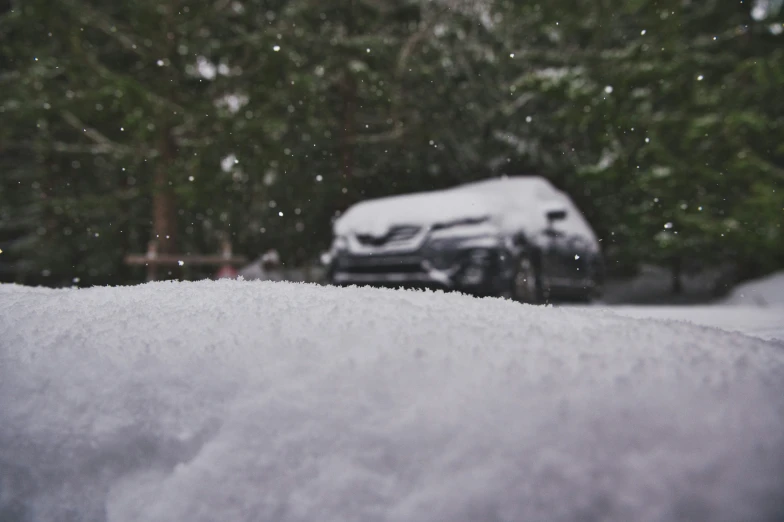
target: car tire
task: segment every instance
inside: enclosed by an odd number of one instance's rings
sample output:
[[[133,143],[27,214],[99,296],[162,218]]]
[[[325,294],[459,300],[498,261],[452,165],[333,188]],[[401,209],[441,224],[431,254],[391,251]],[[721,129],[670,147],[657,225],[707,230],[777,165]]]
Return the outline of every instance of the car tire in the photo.
[[[594,303],[597,298],[594,293],[592,289],[585,289],[584,291],[576,295],[574,302],[581,305],[590,305]]]
[[[585,288],[580,297],[580,302],[584,304],[591,304],[601,299],[604,293],[603,284],[603,279],[598,269],[594,265],[592,272],[591,280],[592,284],[589,288]]]
[[[589,303],[595,303],[601,300],[604,293],[604,289],[601,282],[595,279],[594,280],[594,287],[590,291]]]
[[[519,258],[515,272],[511,282],[511,293],[514,300],[521,303],[534,304],[538,304],[542,302],[542,296],[541,283],[538,268],[529,255],[524,255]]]

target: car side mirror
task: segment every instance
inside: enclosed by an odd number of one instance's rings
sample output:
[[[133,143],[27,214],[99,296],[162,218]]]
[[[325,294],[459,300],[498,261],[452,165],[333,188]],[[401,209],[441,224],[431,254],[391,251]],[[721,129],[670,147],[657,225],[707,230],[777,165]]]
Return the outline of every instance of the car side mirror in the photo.
[[[560,221],[565,219],[567,215],[566,210],[562,209],[553,209],[547,211],[546,215],[549,222],[552,223],[556,221]]]

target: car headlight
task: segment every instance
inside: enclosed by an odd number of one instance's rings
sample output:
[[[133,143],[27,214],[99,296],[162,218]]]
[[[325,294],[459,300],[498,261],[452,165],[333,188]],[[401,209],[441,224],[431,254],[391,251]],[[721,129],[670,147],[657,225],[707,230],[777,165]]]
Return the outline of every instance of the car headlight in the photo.
[[[429,241],[426,247],[427,251],[427,257],[435,268],[445,270],[460,265],[483,266],[487,264],[492,257],[493,237],[464,237],[460,238],[437,239]]]
[[[497,235],[487,235],[463,236],[443,238],[431,238],[427,244],[427,248],[436,251],[486,251],[498,248],[503,244]]]
[[[447,251],[454,250],[458,249],[457,241],[453,238],[449,238],[447,239],[432,239],[428,241],[426,245],[429,250],[434,251]]]
[[[335,252],[345,250],[348,246],[348,242],[345,236],[336,236],[333,241],[330,251],[334,253]]]
[[[469,251],[468,257],[469,261],[472,265],[485,265],[490,261],[491,257],[491,252],[486,249],[476,249],[476,248]]]
[[[427,258],[431,262],[433,267],[439,270],[447,270],[451,268],[459,262],[459,256],[461,251],[459,247],[459,243],[453,238],[438,239],[430,240],[426,245]]]

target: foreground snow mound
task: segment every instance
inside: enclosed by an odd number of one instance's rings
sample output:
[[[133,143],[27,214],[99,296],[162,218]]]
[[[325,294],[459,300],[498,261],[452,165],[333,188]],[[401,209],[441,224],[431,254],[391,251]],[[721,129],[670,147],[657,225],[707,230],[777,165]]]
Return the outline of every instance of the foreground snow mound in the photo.
[[[726,304],[741,305],[754,305],[764,307],[784,307],[784,271],[781,271],[762,278],[744,283],[735,288],[725,302]]]
[[[0,286],[0,519],[47,521],[406,521],[774,521],[784,512],[784,346],[763,340],[677,322],[638,320],[599,310],[541,308],[454,295],[257,282],[221,281],[193,283],[156,283],[136,287],[53,290]]]

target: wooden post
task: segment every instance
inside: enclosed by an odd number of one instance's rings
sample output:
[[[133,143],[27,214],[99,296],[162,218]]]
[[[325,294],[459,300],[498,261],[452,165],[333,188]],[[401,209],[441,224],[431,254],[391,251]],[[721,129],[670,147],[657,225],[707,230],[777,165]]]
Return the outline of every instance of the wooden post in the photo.
[[[148,248],[146,256],[147,264],[147,281],[154,281],[158,279],[158,266],[157,262],[158,252],[158,243],[154,240],[150,240],[148,244]]]
[[[247,263],[247,257],[233,255],[231,242],[226,239],[222,243],[222,250],[220,254],[208,256],[200,255],[184,255],[159,252],[159,246],[157,241],[153,240],[148,243],[147,253],[143,255],[135,254],[126,255],[125,263],[129,265],[143,265],[147,267],[147,281],[153,281],[158,280],[160,267],[189,265],[198,266],[235,266]]]
[[[671,290],[674,295],[681,295],[683,292],[682,271],[682,259],[678,254],[671,259],[671,267],[672,283]]]

